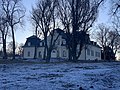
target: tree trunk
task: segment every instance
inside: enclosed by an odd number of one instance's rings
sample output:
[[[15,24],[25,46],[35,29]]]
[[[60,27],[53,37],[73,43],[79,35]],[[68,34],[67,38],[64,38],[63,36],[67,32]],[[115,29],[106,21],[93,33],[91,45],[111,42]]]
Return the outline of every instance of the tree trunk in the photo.
[[[44,50],[43,57],[44,61],[46,58],[46,47],[44,45]]]
[[[106,57],[105,48],[103,48],[103,56],[104,62],[106,59]]]
[[[7,55],[6,48],[6,38],[5,40],[4,35],[2,35],[3,45],[3,59],[7,59]]]
[[[44,53],[43,58],[44,60],[48,57],[46,57],[46,53],[48,48],[47,43],[47,34],[45,32],[44,37]]]
[[[37,57],[37,46],[35,46],[34,58],[35,60]]]
[[[15,59],[15,42],[14,29],[12,25],[11,27],[12,33],[13,45],[13,59]]]
[[[77,56],[76,52],[77,48],[76,37],[76,31],[75,22],[73,25],[73,30],[72,43],[72,56],[73,62],[76,62],[77,60]]]
[[[68,53],[69,61],[72,61],[72,53],[70,48],[68,48]]]
[[[76,62],[76,58],[77,60],[76,55],[76,49],[77,47],[76,46],[75,35],[74,36],[75,32],[73,32],[72,43],[72,61],[75,62]]]
[[[52,51],[51,50],[47,50],[47,55],[46,62],[49,63],[51,58],[51,53]]]
[[[35,60],[37,57],[37,46],[35,44],[35,48],[34,57]],[[38,36],[37,37],[38,34],[37,33],[38,29],[37,31],[38,27],[38,25],[36,25],[35,30],[35,34],[37,38]]]
[[[73,62],[76,62],[77,61],[76,52],[76,48],[77,47],[73,46],[72,56],[73,58]]]

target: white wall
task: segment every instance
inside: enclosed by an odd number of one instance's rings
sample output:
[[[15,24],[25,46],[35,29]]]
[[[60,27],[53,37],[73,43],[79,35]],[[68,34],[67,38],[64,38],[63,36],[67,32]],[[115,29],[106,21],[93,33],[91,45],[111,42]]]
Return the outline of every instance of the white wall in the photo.
[[[90,45],[87,47],[90,51],[90,55],[87,54],[87,49],[86,52],[86,58],[87,56],[86,60],[90,60],[88,59],[92,60],[96,60],[94,59],[101,60],[101,48],[99,48],[95,46]],[[94,54],[92,57],[91,53],[91,50],[93,50]],[[96,57],[96,52],[100,54],[99,57],[97,55]]]
[[[87,54],[87,48],[86,51],[86,60],[93,60],[98,59],[96,60],[101,60],[101,49],[95,46],[90,45],[86,47],[90,50],[90,55]],[[68,59],[68,51],[65,46],[59,46],[62,44],[58,45],[56,49],[52,50],[55,51],[51,53],[51,58],[59,58]],[[24,58],[30,59],[28,58],[34,58],[34,52],[35,50],[34,49],[36,48],[32,47],[24,47]],[[44,51],[44,47],[38,47],[37,50],[37,58],[40,58],[39,56],[39,52],[41,52],[41,57],[42,59],[43,57]],[[79,60],[85,60],[85,49],[83,48],[82,52],[81,50],[81,56],[80,54]],[[100,53],[100,57],[96,57],[96,52],[99,52]],[[94,54],[94,56],[91,55],[91,50],[93,50]],[[28,52],[30,52],[30,56],[28,56]]]
[[[62,39],[62,38],[60,35],[56,43],[55,44],[55,48],[52,52],[51,54],[51,58],[59,58],[68,59],[68,49],[66,49],[66,46],[61,46],[62,42],[66,40]],[[87,48],[86,51],[86,60],[95,60],[96,59],[101,60],[101,48],[91,45],[89,45],[86,47],[90,49],[90,55],[87,54]],[[24,58],[34,58],[34,52],[35,50],[34,49],[36,48],[32,47],[24,47]],[[39,52],[41,52],[41,56],[43,56],[41,58],[43,58],[44,51],[44,47],[38,47],[37,50],[37,58],[40,58],[39,56]],[[80,54],[79,60],[85,60],[85,51],[84,46],[82,51],[81,52],[81,56]],[[58,33],[55,33],[53,41],[54,40],[55,40],[58,35]],[[96,57],[96,52],[99,52],[100,53],[100,57]],[[50,41],[51,36],[48,36],[47,38],[48,40],[48,44]],[[94,56],[91,55],[91,50],[93,50],[94,54]],[[30,52],[30,56],[28,56],[28,52]]]
[[[79,58],[79,60],[85,60],[85,53],[86,53],[86,61],[87,60],[93,60],[98,59],[96,60],[101,60],[101,48],[99,48],[97,47],[92,45],[88,45],[87,47],[90,51],[90,55],[87,54],[87,50],[86,48],[86,52],[85,51],[84,47]],[[99,52],[100,53],[100,57],[96,56],[96,52]],[[94,56],[91,55],[91,50],[93,50],[94,54]]]
[[[33,47],[24,47],[24,50],[23,57],[28,59],[33,58],[34,58],[34,56],[35,48]],[[28,56],[28,52],[30,52],[30,56]]]
[[[51,58],[58,58],[67,59],[68,57],[68,51],[65,46],[58,46],[57,49],[54,49],[51,54]]]
[[[60,52],[60,54],[61,58],[66,59],[68,59],[68,51],[65,46],[62,46]],[[64,55],[63,56],[63,54],[64,54]]]
[[[79,58],[77,59],[80,60],[85,60],[85,49],[83,47],[83,51],[82,49],[81,54]]]
[[[66,46],[61,46],[62,42],[64,41],[65,42],[64,38],[63,40],[61,36],[60,35],[55,44],[55,48],[57,48],[52,51],[55,51],[51,53],[51,58],[60,58],[67,59],[68,57],[68,49],[67,51]],[[58,35],[58,33],[55,33],[53,41],[54,40],[54,38],[55,40]],[[48,42],[50,42],[50,38],[52,37],[48,36]],[[66,55],[63,55],[63,51],[64,53]]]
[[[120,60],[120,50],[118,50],[116,56],[116,58],[119,62]]]
[[[43,58],[44,52],[44,47],[38,47],[37,50],[37,58],[41,58],[39,59]],[[39,52],[41,52],[41,57],[39,57]]]

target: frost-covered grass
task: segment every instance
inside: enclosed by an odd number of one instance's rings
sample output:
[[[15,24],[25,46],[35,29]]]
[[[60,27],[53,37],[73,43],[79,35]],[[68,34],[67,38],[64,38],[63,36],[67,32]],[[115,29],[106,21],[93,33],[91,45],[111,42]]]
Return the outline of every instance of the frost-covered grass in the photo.
[[[0,64],[0,90],[120,90],[120,62],[109,62],[111,63],[105,62],[101,62],[103,63],[59,63],[41,64],[36,64],[18,63]]]

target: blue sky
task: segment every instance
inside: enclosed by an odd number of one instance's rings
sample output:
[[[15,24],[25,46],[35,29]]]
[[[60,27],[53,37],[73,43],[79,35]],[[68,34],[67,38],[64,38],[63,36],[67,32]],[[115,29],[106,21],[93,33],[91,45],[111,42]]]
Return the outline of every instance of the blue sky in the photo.
[[[24,0],[22,1],[26,9],[26,15],[24,19],[25,21],[25,26],[24,27],[17,30],[16,33],[16,42],[21,43],[25,43],[27,37],[31,36],[32,34],[33,36],[33,29],[32,25],[30,21],[30,14],[33,4],[34,6],[37,1],[38,0],[36,0]],[[100,13],[96,23],[95,25],[100,23],[104,23],[108,24],[110,19],[111,18],[107,15],[109,14],[108,9],[110,8],[108,3],[110,3],[108,1],[110,0],[107,0],[106,4],[103,6],[101,8],[99,13]]]
[[[25,8],[26,8],[26,14],[24,18],[25,23],[24,21],[25,25],[24,24],[23,28],[18,27],[21,29],[18,29],[17,27],[16,34],[16,42],[21,43],[25,43],[27,37],[31,36],[32,34],[33,36],[33,28],[30,21],[30,14],[33,4],[34,6],[37,0],[23,0],[22,3],[23,3]]]

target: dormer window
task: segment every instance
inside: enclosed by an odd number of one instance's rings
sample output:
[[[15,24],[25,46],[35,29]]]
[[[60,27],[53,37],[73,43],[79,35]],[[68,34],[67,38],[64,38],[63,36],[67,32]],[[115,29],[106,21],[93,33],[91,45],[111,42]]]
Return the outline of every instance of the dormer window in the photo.
[[[28,42],[28,46],[32,45],[30,44],[32,43]]]
[[[66,57],[66,52],[67,51],[63,50],[63,57]]]
[[[42,42],[40,42],[40,46],[42,46]]]
[[[52,52],[52,53],[56,53],[54,49]]]
[[[28,57],[30,57],[30,51],[28,51]]]
[[[44,46],[44,42],[42,42],[42,46]]]

